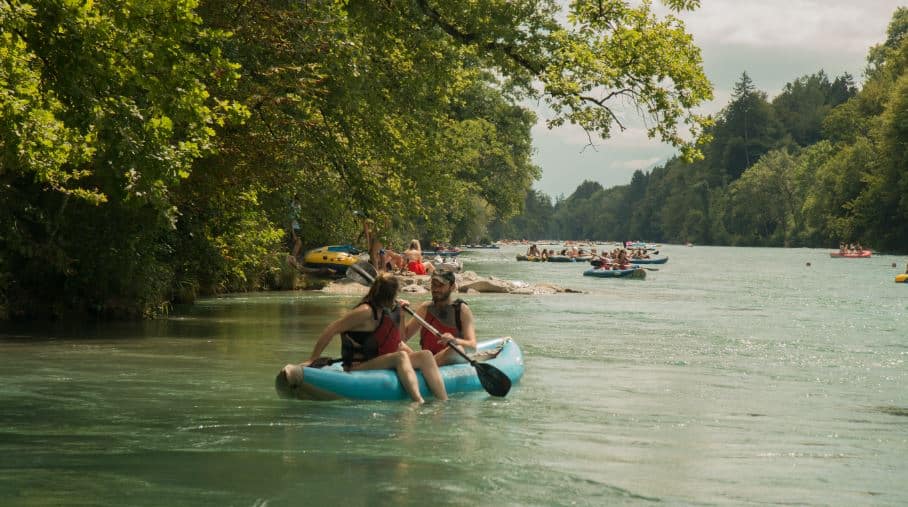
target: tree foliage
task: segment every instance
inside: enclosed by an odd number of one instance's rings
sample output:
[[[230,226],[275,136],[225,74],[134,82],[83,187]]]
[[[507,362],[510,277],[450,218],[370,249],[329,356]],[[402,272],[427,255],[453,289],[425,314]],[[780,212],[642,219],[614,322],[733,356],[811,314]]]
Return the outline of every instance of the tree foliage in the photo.
[[[0,308],[15,316],[92,312],[104,315],[149,315],[166,309],[169,300],[190,300],[198,294],[263,287],[286,263],[280,260],[293,222],[305,246],[356,241],[366,215],[381,237],[394,243],[410,237],[448,241],[486,234],[526,206],[545,203],[524,199],[540,170],[531,163],[530,131],[537,119],[519,103],[530,96],[546,103],[555,111],[550,127],[570,121],[604,138],[623,126],[612,108],[617,101],[630,101],[648,120],[651,135],[679,147],[686,157],[695,159],[707,120],[692,111],[711,95],[698,50],[675,15],[656,17],[649,1],[634,3],[612,0],[570,2],[565,22],[554,0],[390,1],[185,0],[101,1],[37,0],[33,2],[0,2],[0,257]],[[696,0],[665,0],[675,11],[698,7]]]
[[[142,313],[158,308],[169,298],[169,239],[179,212],[175,206],[174,192],[192,172],[193,162],[213,151],[216,128],[244,117],[244,106],[211,95],[205,83],[214,82],[226,87],[238,77],[235,66],[223,57],[220,46],[225,34],[203,27],[190,2],[149,1],[133,2],[38,2],[30,4],[1,2],[0,71],[2,120],[0,124],[0,218],[0,255],[7,278],[5,295],[16,314],[59,312],[70,306],[79,311]]]

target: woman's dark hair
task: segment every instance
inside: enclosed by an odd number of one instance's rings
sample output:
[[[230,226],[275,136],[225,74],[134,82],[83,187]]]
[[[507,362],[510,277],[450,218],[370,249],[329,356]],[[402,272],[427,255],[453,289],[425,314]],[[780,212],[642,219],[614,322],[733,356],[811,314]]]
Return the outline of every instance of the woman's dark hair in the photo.
[[[380,274],[376,277],[367,294],[360,303],[371,303],[374,307],[383,308],[393,308],[396,303],[396,298],[399,288],[399,281],[393,274],[385,272]]]

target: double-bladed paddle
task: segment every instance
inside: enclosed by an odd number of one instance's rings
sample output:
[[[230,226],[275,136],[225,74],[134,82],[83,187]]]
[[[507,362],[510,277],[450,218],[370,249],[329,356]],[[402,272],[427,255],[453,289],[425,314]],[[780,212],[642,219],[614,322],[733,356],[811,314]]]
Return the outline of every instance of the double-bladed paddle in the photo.
[[[486,391],[493,396],[502,397],[506,396],[511,386],[511,380],[500,370],[492,365],[475,361],[462,352],[453,342],[449,341],[448,346],[466,360],[474,367],[481,384]],[[374,267],[366,261],[361,261],[347,268],[346,277],[366,286],[371,286],[377,275]],[[427,322],[408,306],[403,306],[404,310],[410,314],[416,321],[438,338],[442,337],[440,332],[433,326]]]

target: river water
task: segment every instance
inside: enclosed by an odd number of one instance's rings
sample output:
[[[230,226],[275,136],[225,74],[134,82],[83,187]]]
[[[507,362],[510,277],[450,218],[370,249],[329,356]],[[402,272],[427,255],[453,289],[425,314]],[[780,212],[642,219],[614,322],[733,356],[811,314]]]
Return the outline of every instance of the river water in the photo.
[[[582,264],[517,263],[515,247],[463,253],[466,269],[506,279],[557,283],[586,293],[533,296],[489,294],[469,296],[480,339],[510,334],[525,353],[526,375],[504,400],[476,394],[418,406],[407,402],[311,402],[278,399],[272,384],[281,365],[306,358],[319,331],[357,299],[314,292],[264,293],[205,299],[162,320],[139,323],[5,325],[0,331],[0,498],[2,505],[500,505],[907,505],[908,489],[908,284],[893,283],[908,258],[831,259],[825,250],[663,246],[660,251],[671,258],[642,280],[585,278]]]

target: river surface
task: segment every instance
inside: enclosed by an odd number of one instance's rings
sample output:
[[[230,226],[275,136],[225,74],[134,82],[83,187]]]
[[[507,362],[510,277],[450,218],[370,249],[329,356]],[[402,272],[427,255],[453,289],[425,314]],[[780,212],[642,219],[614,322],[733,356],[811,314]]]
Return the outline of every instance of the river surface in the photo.
[[[491,294],[469,295],[480,339],[511,335],[525,353],[526,375],[504,400],[474,394],[419,406],[408,402],[315,402],[278,399],[273,388],[274,375],[283,364],[306,359],[320,330],[357,300],[353,297],[310,292],[244,294],[202,300],[161,320],[138,323],[4,325],[0,330],[0,505],[515,505],[908,505],[908,284],[893,283],[908,257],[874,255],[872,259],[831,259],[826,250],[661,246],[670,259],[642,280],[586,278],[583,265],[515,262],[516,247],[463,253],[466,269],[511,280],[557,283],[586,293],[537,296]],[[335,341],[327,355],[339,355]]]

